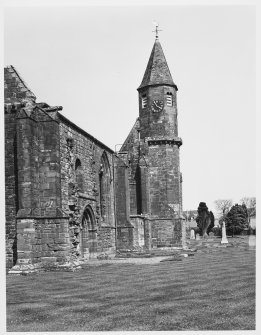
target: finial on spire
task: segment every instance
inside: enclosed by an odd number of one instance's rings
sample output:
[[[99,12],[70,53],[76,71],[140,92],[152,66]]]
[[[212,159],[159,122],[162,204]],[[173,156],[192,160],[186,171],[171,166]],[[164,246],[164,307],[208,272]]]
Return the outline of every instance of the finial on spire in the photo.
[[[155,35],[157,41],[158,37],[158,32],[163,30],[158,29],[159,25],[157,22],[153,21],[153,22],[155,26],[155,30],[153,32],[157,33],[155,34],[156,36]]]

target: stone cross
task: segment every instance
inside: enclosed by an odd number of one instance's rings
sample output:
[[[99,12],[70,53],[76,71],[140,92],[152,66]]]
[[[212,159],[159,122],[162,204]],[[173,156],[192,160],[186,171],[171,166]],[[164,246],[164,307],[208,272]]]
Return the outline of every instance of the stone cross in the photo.
[[[228,242],[226,234],[226,230],[225,221],[223,221],[222,230],[222,237],[221,244],[227,244]]]
[[[191,229],[190,234],[190,239],[195,239],[195,233],[194,229]]]

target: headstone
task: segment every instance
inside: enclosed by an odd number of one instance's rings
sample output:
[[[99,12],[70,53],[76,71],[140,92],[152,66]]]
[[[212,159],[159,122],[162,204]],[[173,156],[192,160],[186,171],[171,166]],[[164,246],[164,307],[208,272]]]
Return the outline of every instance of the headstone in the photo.
[[[249,235],[248,240],[248,244],[250,248],[254,248],[256,245],[256,236],[254,235]]]
[[[223,221],[222,230],[222,237],[221,244],[227,244],[228,242],[226,234],[226,230],[225,221]]]
[[[190,234],[190,239],[195,239],[195,233],[194,229],[191,229]]]
[[[200,240],[201,239],[199,234],[197,232],[196,236],[196,240]]]
[[[209,237],[214,237],[214,233],[212,232],[210,232],[209,235]]]
[[[185,249],[186,249],[187,245],[186,232],[186,223],[182,216],[180,214],[179,218],[181,222],[182,226],[182,248]]]

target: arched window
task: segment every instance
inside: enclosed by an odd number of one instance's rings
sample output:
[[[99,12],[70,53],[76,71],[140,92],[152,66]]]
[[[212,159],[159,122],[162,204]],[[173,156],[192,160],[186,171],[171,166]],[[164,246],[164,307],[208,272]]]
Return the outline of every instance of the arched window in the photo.
[[[82,165],[80,159],[77,158],[75,162],[75,174],[77,186],[79,190],[83,192],[84,188],[84,183],[83,176]]]
[[[108,223],[110,222],[111,210],[111,175],[109,163],[106,153],[104,152],[101,158],[99,174],[99,186],[100,204],[100,208],[101,220],[104,222]]]

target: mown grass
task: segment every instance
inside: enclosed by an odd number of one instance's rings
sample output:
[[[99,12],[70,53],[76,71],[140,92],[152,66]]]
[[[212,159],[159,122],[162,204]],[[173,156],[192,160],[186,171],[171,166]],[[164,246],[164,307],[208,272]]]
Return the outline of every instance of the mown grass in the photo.
[[[90,267],[75,273],[46,273],[38,275],[24,276],[7,276],[7,331],[101,331],[130,330],[135,331],[156,330],[251,330],[255,329],[255,251],[235,248],[226,248],[212,254],[204,253],[186,258],[180,262],[164,262],[152,265],[116,264],[107,264],[95,267]]]

